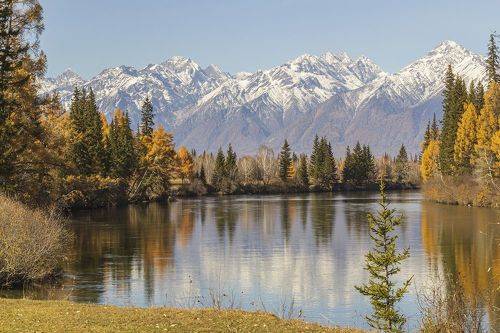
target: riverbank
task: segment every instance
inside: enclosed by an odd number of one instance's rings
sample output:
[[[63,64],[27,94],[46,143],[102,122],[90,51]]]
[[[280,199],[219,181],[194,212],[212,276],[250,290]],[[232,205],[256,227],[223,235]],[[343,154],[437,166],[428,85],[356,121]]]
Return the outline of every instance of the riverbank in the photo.
[[[0,299],[0,332],[25,332],[29,331],[44,332],[155,332],[159,331],[174,332],[309,332],[355,333],[361,330],[346,328],[331,328],[305,322],[301,320],[283,320],[271,314],[260,312],[248,312],[236,310],[195,309],[149,308],[130,308],[89,304],[82,304],[65,301],[40,301],[9,299]]]

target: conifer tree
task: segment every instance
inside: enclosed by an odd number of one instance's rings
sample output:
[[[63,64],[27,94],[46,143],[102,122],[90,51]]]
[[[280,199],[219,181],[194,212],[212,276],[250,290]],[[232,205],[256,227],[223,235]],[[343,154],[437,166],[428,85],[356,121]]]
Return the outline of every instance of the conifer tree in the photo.
[[[228,147],[225,163],[225,173],[228,178],[233,181],[235,181],[237,177],[237,170],[238,172],[237,165],[237,156],[233,149],[231,144],[229,144]]]
[[[226,166],[224,152],[223,154],[222,148],[219,148],[215,161],[215,165],[213,173],[211,182],[214,187],[219,188],[222,182],[226,176],[226,172],[225,168]]]
[[[401,146],[398,154],[395,161],[395,167],[396,181],[399,183],[406,183],[408,180],[408,175],[409,163],[407,152],[405,147],[403,143]]]
[[[438,140],[439,138],[439,127],[436,120],[436,116],[434,113],[430,132],[432,141],[433,140]]]
[[[143,136],[151,136],[153,131],[154,123],[154,112],[152,103],[148,95],[144,100],[141,109],[140,133]]]
[[[206,178],[206,174],[205,169],[203,163],[200,168],[200,170],[197,177],[203,184],[205,184],[207,183]]]
[[[475,94],[476,100],[473,102],[477,112],[479,112],[482,108],[484,104],[484,87],[480,80],[476,87],[476,92]]]
[[[23,187],[23,183],[46,176],[43,155],[39,161],[33,150],[36,143],[40,143],[44,146],[44,130],[41,125],[43,99],[39,98],[37,88],[37,78],[42,77],[45,72],[46,59],[44,54],[38,48],[40,35],[43,31],[42,8],[38,0],[25,1],[19,0],[0,1],[0,189],[9,192],[32,191],[32,184]]]
[[[449,87],[448,77],[448,73],[445,88],[443,106],[443,124],[440,136],[440,171],[445,175],[451,175],[454,169],[454,147],[457,133],[458,123],[462,115],[464,103],[466,102],[467,94],[464,81],[459,77],[457,77],[451,87]]]
[[[357,181],[359,183],[367,182],[367,183],[371,182],[376,179],[376,171],[375,158],[372,154],[370,149],[368,145],[364,145],[362,152],[361,157],[359,157],[361,168],[360,166],[359,177]]]
[[[299,164],[297,172],[297,178],[300,185],[304,187],[309,187],[309,183],[308,168],[307,157],[305,154],[301,154],[299,158]]]
[[[397,252],[397,243],[398,235],[394,232],[396,227],[402,224],[402,216],[395,216],[395,209],[390,209],[384,189],[383,181],[380,186],[381,198],[379,203],[380,209],[377,214],[368,214],[368,219],[370,227],[370,236],[373,242],[373,249],[367,253],[365,260],[366,264],[365,268],[371,276],[367,284],[355,287],[361,294],[369,297],[373,312],[372,314],[366,317],[368,324],[375,329],[386,332],[403,332],[403,328],[406,322],[406,317],[400,313],[396,306],[402,299],[406,293],[411,282],[412,278],[404,281],[401,287],[397,288],[394,278],[400,271],[401,263],[409,257],[409,249],[405,249],[401,252]]]
[[[473,103],[468,103],[460,121],[457,132],[457,135],[454,148],[454,157],[455,165],[458,173],[472,173],[472,162],[474,159],[474,150],[477,140],[476,136],[477,126],[477,117],[476,110]]]
[[[342,171],[342,181],[345,183],[352,181],[353,177],[353,159],[350,148],[348,145],[346,148],[346,153],[344,161],[344,165]]]
[[[498,72],[499,68],[499,62],[498,49],[495,38],[496,38],[495,33],[491,33],[488,44],[488,53],[486,62],[487,66],[487,78],[489,83],[494,82],[500,83],[500,76]]]
[[[319,154],[319,138],[317,134],[316,133],[313,143],[312,151],[311,153],[310,160],[309,175],[313,180],[317,179],[319,160],[318,162]]]
[[[72,152],[71,157],[77,174],[85,175],[98,174],[103,174],[103,169],[102,161],[104,153],[103,142],[103,125],[101,115],[97,109],[94,93],[91,88],[88,94],[85,89],[79,90],[75,88],[74,94],[70,108],[70,118],[74,135],[72,142]]]
[[[430,120],[427,124],[426,129],[424,133],[424,139],[422,143],[422,153],[427,148],[432,138],[430,123]]]
[[[475,103],[477,100],[477,95],[476,97],[477,90],[474,84],[474,81],[472,80],[471,79],[468,92],[467,101],[469,103]]]
[[[127,112],[125,115],[119,108],[114,113],[113,119],[110,126],[110,134],[111,160],[110,173],[113,177],[128,180],[137,166],[138,160],[135,149],[134,138],[130,125],[130,120]]]
[[[102,126],[103,126],[100,112],[98,111],[94,93],[91,87],[85,108],[85,119],[87,123],[85,136],[86,136],[85,140],[88,147],[89,158],[91,159],[92,167],[92,173],[97,174],[102,173],[102,157],[104,152],[103,147],[103,131]]]
[[[285,138],[285,140],[282,146],[281,151],[279,155],[279,176],[282,181],[286,182],[288,179],[289,171],[291,163],[291,150],[287,140]]]

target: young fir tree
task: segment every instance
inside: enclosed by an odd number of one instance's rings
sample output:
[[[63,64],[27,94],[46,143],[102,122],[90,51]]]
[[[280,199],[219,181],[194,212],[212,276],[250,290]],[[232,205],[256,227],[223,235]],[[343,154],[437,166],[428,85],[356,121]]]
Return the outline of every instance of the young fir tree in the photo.
[[[368,219],[370,227],[370,236],[374,244],[373,249],[366,254],[366,264],[365,269],[369,272],[370,276],[368,283],[355,288],[362,294],[369,297],[374,312],[366,317],[368,324],[375,329],[386,332],[403,332],[403,328],[406,322],[405,316],[399,312],[396,305],[403,297],[407,291],[412,279],[411,277],[403,283],[401,287],[397,288],[394,279],[395,275],[399,273],[402,262],[409,257],[409,249],[398,252],[396,248],[398,236],[394,233],[395,228],[402,223],[402,216],[395,216],[395,210],[389,208],[389,204],[384,189],[384,183],[381,181],[380,190],[381,194],[380,209],[377,214],[368,214]]]
[[[140,127],[139,127],[141,135],[151,137],[153,131],[154,123],[154,112],[152,103],[148,95],[143,102],[141,109],[141,114]]]
[[[285,139],[279,155],[279,176],[282,181],[286,182],[288,179],[289,171],[291,164],[291,150],[287,140]]]
[[[224,152],[223,154],[222,148],[219,148],[215,161],[215,165],[211,181],[212,185],[218,189],[220,189],[221,184],[224,179],[226,176],[226,172],[225,168],[226,166]]]
[[[300,185],[306,188],[310,187],[309,186],[308,165],[307,161],[307,157],[305,154],[301,154],[299,158],[299,163],[297,173],[297,178]]]
[[[491,33],[488,44],[488,53],[486,62],[487,64],[487,76],[488,82],[500,82],[500,76],[498,72],[499,68],[499,62],[498,49],[495,38],[496,38],[495,33]]]
[[[408,172],[409,164],[408,155],[405,147],[403,143],[401,146],[398,154],[395,161],[395,169],[396,181],[399,183],[406,183],[408,180]]]

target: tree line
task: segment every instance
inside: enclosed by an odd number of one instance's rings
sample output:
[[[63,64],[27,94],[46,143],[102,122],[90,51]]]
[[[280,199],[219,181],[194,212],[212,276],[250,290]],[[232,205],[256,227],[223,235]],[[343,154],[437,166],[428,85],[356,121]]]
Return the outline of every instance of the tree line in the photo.
[[[418,156],[409,156],[404,145],[402,145],[395,159],[386,154],[380,158],[375,158],[368,145],[362,145],[358,142],[353,148],[347,147],[345,157],[335,158],[331,144],[326,138],[316,136],[313,142],[311,155],[294,153],[286,139],[277,154],[268,146],[261,146],[255,155],[238,157],[230,143],[226,152],[221,147],[216,154],[205,151],[198,155],[196,151],[186,152],[190,157],[184,176],[189,180],[190,188],[193,193],[211,191],[222,193],[285,192],[310,191],[332,191],[342,189],[358,189],[377,188],[377,184],[382,178],[389,186],[402,188],[417,185],[419,180],[418,171]]]

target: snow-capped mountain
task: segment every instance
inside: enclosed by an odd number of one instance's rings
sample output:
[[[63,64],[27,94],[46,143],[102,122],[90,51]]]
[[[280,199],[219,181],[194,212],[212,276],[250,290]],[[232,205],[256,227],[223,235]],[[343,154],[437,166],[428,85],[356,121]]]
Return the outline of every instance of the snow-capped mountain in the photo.
[[[385,73],[365,55],[353,60],[345,53],[336,54],[328,53],[321,56],[303,55],[282,65],[253,73],[244,72],[231,75],[212,65],[204,69],[190,59],[174,57],[160,64],[153,64],[141,69],[123,66],[107,69],[89,81],[85,81],[69,69],[55,79],[47,79],[42,82],[42,93],[58,92],[64,104],[68,107],[74,85],[94,89],[100,109],[109,116],[116,107],[130,111],[133,123],[137,122],[141,100],[150,95],[157,113],[156,121],[173,130],[176,142],[198,150],[214,150],[231,142],[242,153],[253,153],[263,143],[277,149],[286,137],[297,151],[309,151],[315,134],[327,136],[338,153],[358,140],[371,145],[376,153],[393,152],[404,142],[412,152],[417,151],[426,122],[435,113],[439,117],[444,75],[447,65],[451,64],[456,72],[467,80],[482,80],[485,74],[485,64],[482,56],[474,54],[452,41],[445,41],[426,55],[394,74]]]

